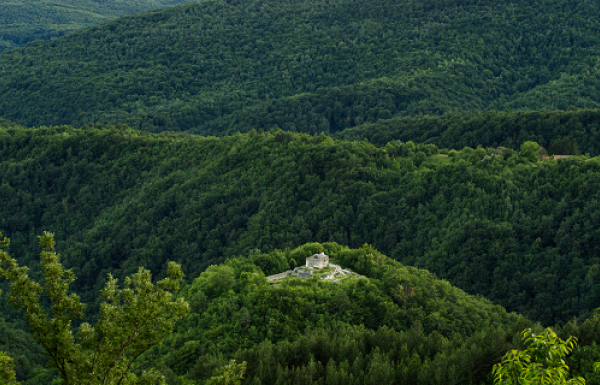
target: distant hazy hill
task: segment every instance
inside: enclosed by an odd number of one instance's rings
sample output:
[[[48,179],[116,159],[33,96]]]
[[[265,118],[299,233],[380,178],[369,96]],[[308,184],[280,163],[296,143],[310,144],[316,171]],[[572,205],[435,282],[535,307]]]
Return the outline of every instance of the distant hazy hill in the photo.
[[[189,130],[198,133],[222,134],[258,128],[280,128],[305,132],[331,132],[395,116],[510,108],[537,109],[597,108],[600,104],[597,57],[600,53],[600,19],[588,16],[600,14],[600,1],[537,0],[533,1],[389,0],[300,0],[218,1],[214,0],[127,17],[57,39],[0,55],[0,115],[25,125],[101,122],[120,122],[148,131]]]
[[[163,7],[191,2],[193,0],[57,0],[53,1],[47,0],[12,0],[0,2],[0,52],[6,49],[17,47],[34,40],[43,40],[59,36],[95,24],[117,18],[124,15],[156,9]]]

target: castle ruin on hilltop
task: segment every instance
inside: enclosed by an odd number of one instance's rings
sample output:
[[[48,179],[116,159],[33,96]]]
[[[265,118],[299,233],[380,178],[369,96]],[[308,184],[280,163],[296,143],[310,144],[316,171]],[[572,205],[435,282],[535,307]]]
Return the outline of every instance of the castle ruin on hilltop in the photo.
[[[306,265],[277,274],[271,275],[266,277],[268,282],[278,281],[290,277],[294,277],[304,279],[310,278],[321,269],[329,269],[321,279],[328,280],[339,283],[340,282],[339,278],[346,276],[355,277],[362,277],[359,275],[349,270],[343,269],[339,266],[330,263],[329,256],[322,253],[312,255],[311,257],[306,258]]]
[[[325,255],[322,251],[320,254],[315,254],[312,256],[306,259],[306,267],[311,268],[319,268],[317,269],[325,268],[329,267],[329,256]]]

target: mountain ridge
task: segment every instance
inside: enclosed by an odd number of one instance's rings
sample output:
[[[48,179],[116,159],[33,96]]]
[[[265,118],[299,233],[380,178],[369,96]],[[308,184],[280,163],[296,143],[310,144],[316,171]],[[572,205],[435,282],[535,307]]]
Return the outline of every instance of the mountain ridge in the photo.
[[[324,135],[314,136],[278,131],[262,133],[255,131],[223,138],[143,133],[122,127],[0,129],[0,196],[5,201],[0,216],[0,229],[12,239],[11,248],[28,265],[37,258],[34,235],[44,230],[55,232],[67,264],[79,276],[76,286],[91,294],[102,287],[103,278],[108,271],[121,278],[143,265],[157,273],[166,260],[177,259],[188,274],[198,274],[211,264],[254,250],[284,249],[308,242],[336,242],[356,248],[367,242],[403,263],[427,269],[472,294],[479,294],[544,323],[567,322],[575,316],[584,319],[591,314],[597,294],[597,254],[595,216],[598,211],[598,159],[579,156],[556,160],[539,161],[535,145],[524,149],[521,155],[510,149],[465,148],[460,151],[449,151],[428,145],[394,141],[380,149],[366,142],[336,141]]]
[[[115,0],[98,1],[88,0],[81,1],[65,0],[48,1],[44,0],[29,0],[25,1],[13,0],[0,5],[0,52],[22,46],[29,42],[37,40],[46,40],[67,34],[94,24],[98,24],[125,15],[188,2],[188,0],[132,0],[127,2]]]
[[[360,0],[278,2],[263,0],[257,2],[235,1],[214,1],[191,4],[147,14],[132,16],[56,40],[0,55],[0,65],[4,71],[0,81],[1,94],[15,96],[11,99],[0,98],[0,115],[26,126],[98,123],[122,123],[147,131],[189,131],[201,134],[222,134],[248,130],[280,128],[292,131],[333,133],[360,124],[398,116],[511,108],[526,109],[599,108],[600,98],[597,92],[597,38],[595,21],[582,22],[600,6],[597,2],[581,1],[577,5],[561,0],[549,2],[467,2],[463,1],[423,2],[408,0],[398,5],[385,0],[366,3]],[[545,87],[545,92],[534,93],[538,87]]]

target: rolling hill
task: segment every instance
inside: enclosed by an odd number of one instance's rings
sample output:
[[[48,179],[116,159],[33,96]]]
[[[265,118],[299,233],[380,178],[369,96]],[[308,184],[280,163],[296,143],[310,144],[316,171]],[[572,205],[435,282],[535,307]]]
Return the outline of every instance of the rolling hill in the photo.
[[[389,142],[397,140],[421,143],[431,143],[442,148],[461,149],[465,147],[503,147],[518,149],[525,141],[535,141],[554,154],[600,154],[600,110],[544,111],[517,112],[513,111],[491,111],[467,113],[451,113],[435,116],[430,115],[398,117],[360,125],[336,133],[334,137],[346,140],[366,140],[378,146],[384,146]],[[571,141],[577,145],[577,150],[562,148],[558,144],[565,141]]]
[[[431,384],[456,382],[464,385],[488,383],[491,366],[507,350],[514,346],[512,337],[522,328],[531,325],[530,321],[479,298],[470,296],[425,271],[401,265],[366,245],[357,249],[350,249],[333,243],[321,244],[310,243],[294,249],[279,250],[242,256],[209,268],[191,283],[186,294],[194,311],[180,323],[175,333],[166,342],[161,351],[176,350],[164,359],[164,365],[177,374],[196,383],[209,378],[213,369],[233,358],[248,363],[246,382],[253,384],[366,384],[378,379],[384,384]],[[269,285],[264,274],[278,272],[303,263],[305,258],[317,252],[324,252],[344,267],[359,271],[365,277],[343,280],[339,284],[314,278],[306,280],[290,278],[277,285]]]
[[[253,252],[210,267],[185,287],[182,295],[190,304],[191,312],[178,323],[174,332],[159,346],[139,360],[137,366],[146,361],[166,375],[168,385],[189,382],[201,384],[230,359],[248,362],[247,382],[254,384],[364,384],[375,378],[385,379],[386,384],[412,383],[417,385],[436,384],[442,379],[467,385],[489,383],[491,366],[509,349],[515,347],[514,338],[522,328],[534,325],[528,320],[482,298],[469,295],[425,271],[400,265],[366,245],[358,249],[350,249],[334,243],[320,244],[312,243],[290,250],[274,250],[267,253]],[[43,358],[26,352],[35,346],[27,334],[13,328],[0,318],[0,346],[17,359],[17,374],[24,384],[50,384],[57,371],[42,368]],[[318,270],[312,278],[304,280],[291,278],[270,286],[264,272],[276,272],[295,266],[313,253],[324,251],[345,268],[355,269],[363,274],[336,282],[318,279]]]
[[[1,2],[0,7],[0,52],[9,49],[22,46],[31,41],[38,40],[45,40],[72,32],[94,24],[97,24],[126,15],[189,2],[189,0],[131,0],[127,1],[117,0],[100,1],[96,0],[12,0]]]
[[[61,127],[30,129],[14,127],[0,130],[0,200],[0,231],[12,239],[11,254],[27,265],[35,267],[38,251],[34,237],[45,230],[55,232],[66,263],[77,275],[76,287],[86,301],[93,303],[108,271],[121,278],[144,266],[158,273],[168,259],[181,262],[187,275],[196,276],[212,264],[257,250],[286,249],[310,242],[335,242],[355,248],[367,242],[401,263],[427,269],[469,293],[478,294],[543,324],[565,323],[574,317],[586,319],[597,305],[600,291],[597,279],[599,273],[598,226],[600,169],[598,158],[572,157],[567,159],[538,161],[535,154],[519,156],[512,150],[466,148],[458,152],[410,142],[391,142],[381,149],[365,142],[335,141],[328,137],[275,131],[267,133],[252,132],[218,139],[184,135],[149,134],[121,127]]]
[[[216,1],[191,4],[127,17],[47,42],[38,43],[0,55],[0,115],[26,126],[69,124],[80,126],[87,123],[126,124],[145,131],[183,131],[215,135],[274,128],[311,133],[332,133],[362,124],[393,117],[504,109],[531,110],[599,107],[598,82],[599,20],[588,15],[597,14],[600,2],[579,0],[525,1],[405,0],[397,2],[377,0]]]

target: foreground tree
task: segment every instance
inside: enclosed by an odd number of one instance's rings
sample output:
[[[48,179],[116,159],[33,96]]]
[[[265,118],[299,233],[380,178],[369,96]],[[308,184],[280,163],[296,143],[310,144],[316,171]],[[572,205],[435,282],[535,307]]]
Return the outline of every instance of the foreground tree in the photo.
[[[525,350],[511,350],[505,355],[500,363],[494,365],[493,372],[495,379],[495,384],[510,385],[585,385],[585,379],[580,377],[569,379],[569,368],[565,362],[565,357],[571,353],[577,342],[576,337],[570,337],[565,341],[560,338],[548,327],[546,330],[539,334],[535,334],[529,329],[523,331],[522,341],[528,346]]]
[[[40,239],[42,250],[40,257],[44,276],[44,287],[29,278],[27,267],[22,267],[2,249],[10,243],[0,232],[0,277],[11,281],[11,290],[8,299],[15,308],[23,310],[35,341],[43,347],[52,367],[58,369],[63,384],[108,384],[123,385],[164,383],[162,375],[155,370],[145,368],[153,361],[142,363],[138,362],[141,356],[155,345],[160,344],[164,336],[171,332],[175,323],[189,312],[189,305],[181,298],[174,299],[174,295],[179,289],[183,276],[180,266],[172,261],[168,266],[168,277],[153,285],[149,271],[143,268],[125,280],[123,289],[118,288],[116,279],[110,275],[102,294],[105,299],[95,326],[85,323],[80,326],[77,333],[72,332],[72,321],[83,316],[84,306],[77,295],[68,293],[68,287],[76,278],[71,270],[64,270],[54,249],[54,241],[52,233],[44,232]],[[3,381],[9,383],[14,378],[10,373],[10,362],[7,358],[4,366],[7,372]],[[40,304],[40,296],[44,291],[51,304],[49,311]]]
[[[14,369],[13,360],[4,353],[0,351],[0,385],[17,385],[18,383],[16,382]]]

